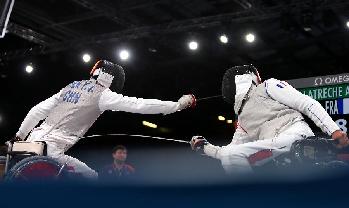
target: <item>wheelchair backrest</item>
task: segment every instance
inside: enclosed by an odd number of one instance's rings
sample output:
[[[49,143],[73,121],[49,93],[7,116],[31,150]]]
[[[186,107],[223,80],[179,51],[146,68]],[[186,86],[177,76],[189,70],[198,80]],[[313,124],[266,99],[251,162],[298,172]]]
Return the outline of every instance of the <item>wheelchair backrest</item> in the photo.
[[[42,156],[42,155],[46,155],[46,144],[43,142],[34,142],[20,141],[16,141],[18,142],[14,142],[12,148],[12,152],[15,153],[22,154],[20,153],[26,154],[30,154]]]

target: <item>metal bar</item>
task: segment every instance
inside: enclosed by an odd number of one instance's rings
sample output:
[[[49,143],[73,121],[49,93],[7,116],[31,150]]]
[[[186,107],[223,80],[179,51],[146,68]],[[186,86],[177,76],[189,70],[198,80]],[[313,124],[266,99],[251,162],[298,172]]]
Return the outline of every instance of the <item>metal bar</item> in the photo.
[[[156,34],[170,34],[182,31],[191,30],[196,28],[220,26],[221,21],[228,20],[232,22],[240,23],[252,21],[256,22],[268,19],[279,18],[282,6],[277,6],[265,9],[264,10],[265,14],[259,15],[253,14],[249,11],[236,12],[216,15],[212,16],[189,19],[190,20],[177,21],[169,23],[152,26],[148,26],[126,29],[121,31],[83,38],[67,41],[56,44],[51,44],[46,47],[35,47],[30,49],[13,51],[0,54],[0,58],[8,60],[22,56],[27,55],[29,51],[30,55],[37,54],[43,54],[65,50],[70,48],[88,44],[94,44],[98,41],[99,44],[113,41],[125,40],[141,38]],[[346,5],[349,5],[349,1],[337,0],[320,6],[316,9],[333,8],[341,8]],[[288,6],[293,6],[297,5],[296,10],[305,3],[303,2],[299,2],[291,4]],[[324,37],[317,37],[313,40],[322,39]],[[315,42],[312,40],[307,40],[307,42]]]

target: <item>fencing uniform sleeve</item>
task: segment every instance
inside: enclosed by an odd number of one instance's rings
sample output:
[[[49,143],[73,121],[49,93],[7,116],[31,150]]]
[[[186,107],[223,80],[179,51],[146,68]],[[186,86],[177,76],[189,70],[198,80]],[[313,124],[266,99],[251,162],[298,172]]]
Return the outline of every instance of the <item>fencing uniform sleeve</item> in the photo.
[[[341,129],[337,125],[321,105],[319,102],[306,95],[303,94],[294,88],[286,82],[274,79],[270,79],[264,82],[265,86],[266,92],[269,96],[275,100],[296,110],[306,115],[325,133],[331,136],[333,132]]]
[[[179,108],[179,103],[170,101],[163,101],[155,99],[145,99],[133,97],[128,97],[114,92],[109,89],[103,91],[99,101],[99,107],[101,111],[110,110],[144,114],[168,114],[176,112]]]
[[[46,118],[52,109],[56,106],[59,101],[60,95],[62,91],[60,91],[60,92],[34,106],[29,112],[23,121],[16,135],[17,136],[23,139],[27,138],[26,137],[33,128],[42,120]]]
[[[229,147],[227,146],[242,144],[250,141],[250,139],[247,133],[239,126],[238,127],[235,132],[231,143],[226,146],[221,146],[223,147],[213,145],[209,143],[208,144],[204,146],[204,153],[208,156],[218,159],[220,159],[220,155],[219,151],[224,148]]]
[[[206,155],[213,158],[218,159],[219,159],[218,153],[221,148],[220,146],[216,146],[209,143],[205,145],[204,146],[204,151],[205,155]]]
[[[231,143],[230,144],[234,145],[246,143],[247,142],[251,142],[251,139],[244,129],[238,124],[238,125],[235,132]]]

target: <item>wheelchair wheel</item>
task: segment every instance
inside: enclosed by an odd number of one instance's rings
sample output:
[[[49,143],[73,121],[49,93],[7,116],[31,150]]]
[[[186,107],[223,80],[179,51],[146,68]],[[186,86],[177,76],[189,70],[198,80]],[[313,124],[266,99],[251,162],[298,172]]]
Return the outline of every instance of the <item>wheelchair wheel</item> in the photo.
[[[5,172],[6,158],[5,156],[4,156],[0,156],[0,183],[2,180]]]
[[[18,182],[31,181],[49,181],[56,180],[63,176],[66,170],[65,169],[61,170],[62,165],[53,159],[49,157],[45,156],[31,156],[20,161],[13,166],[8,172],[5,177],[5,181],[14,181]]]

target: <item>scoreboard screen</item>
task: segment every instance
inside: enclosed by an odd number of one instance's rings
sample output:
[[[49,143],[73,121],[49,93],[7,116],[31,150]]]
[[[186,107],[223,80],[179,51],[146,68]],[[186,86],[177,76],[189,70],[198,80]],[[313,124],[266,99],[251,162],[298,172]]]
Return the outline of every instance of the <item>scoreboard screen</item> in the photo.
[[[326,76],[305,78],[300,79],[288,80],[287,82],[304,94],[308,95],[319,102],[342,130],[348,133],[349,121],[349,72],[344,74],[330,75]]]

